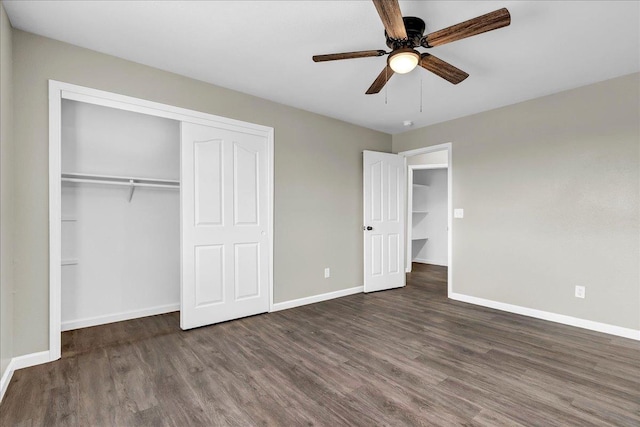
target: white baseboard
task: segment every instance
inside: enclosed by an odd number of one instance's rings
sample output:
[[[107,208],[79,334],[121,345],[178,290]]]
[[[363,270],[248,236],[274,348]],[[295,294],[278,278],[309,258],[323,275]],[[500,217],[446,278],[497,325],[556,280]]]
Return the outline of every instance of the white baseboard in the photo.
[[[0,401],[1,403],[12,377],[15,370],[13,366],[13,358],[9,363],[5,371],[0,379]]]
[[[51,361],[49,350],[45,351],[18,356],[11,359],[4,373],[0,379],[0,402],[2,401],[10,382],[15,371],[21,369],[49,362]]]
[[[455,293],[450,293],[449,298],[454,300],[473,304],[517,314],[567,325],[604,333],[640,341],[640,330],[636,330],[608,324],[577,318],[570,316],[504,303],[461,294]]]
[[[17,370],[41,364],[50,362],[51,361],[49,349],[45,351],[37,352],[15,357],[12,360],[14,370]]]
[[[445,259],[429,259],[415,258],[411,261],[414,262],[428,264],[442,266],[447,266],[449,262]]]
[[[283,310],[319,302],[364,292],[364,286],[358,286],[356,287],[350,288],[332,292],[317,295],[293,300],[273,304],[272,312]]]
[[[179,310],[181,305],[178,302],[173,304],[159,306],[138,310],[117,313],[69,321],[65,321],[61,323],[61,330],[66,331],[105,324],[134,319],[154,315],[163,314]]]

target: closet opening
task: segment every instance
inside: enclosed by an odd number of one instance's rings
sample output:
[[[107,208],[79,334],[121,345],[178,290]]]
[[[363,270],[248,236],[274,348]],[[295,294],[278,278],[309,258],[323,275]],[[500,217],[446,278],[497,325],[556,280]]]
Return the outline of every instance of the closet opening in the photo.
[[[180,310],[180,121],[67,99],[62,99],[61,108],[61,330],[65,331]]]
[[[443,164],[425,164],[423,165],[409,165],[409,169],[412,183],[410,200],[411,210],[411,251],[410,255],[412,263],[418,263],[442,266],[448,266],[447,254],[448,250],[447,233],[447,166]]]
[[[81,328],[158,314],[179,311],[180,328],[184,330],[268,312],[273,308],[273,260],[274,128],[71,84],[49,80],[49,351],[41,353],[43,362],[61,358],[61,331]]]
[[[451,294],[452,258],[452,182],[451,143],[398,153],[406,158],[407,172],[406,262],[405,271],[410,274],[414,269],[419,274],[429,276],[430,280],[441,281],[446,290],[447,295]]]

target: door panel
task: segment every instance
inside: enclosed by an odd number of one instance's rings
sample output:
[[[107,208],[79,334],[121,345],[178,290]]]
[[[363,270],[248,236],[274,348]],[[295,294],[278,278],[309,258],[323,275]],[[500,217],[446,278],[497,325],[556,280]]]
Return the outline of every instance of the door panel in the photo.
[[[260,288],[260,266],[259,245],[254,243],[249,243],[245,244],[235,244],[235,298],[237,300],[259,296]]]
[[[382,221],[383,217],[382,213],[383,205],[382,201],[383,193],[382,189],[383,183],[383,178],[382,169],[383,165],[382,161],[371,164],[369,168],[370,172],[370,193],[369,191],[371,202],[371,215],[370,219],[377,222]]]
[[[373,276],[382,276],[383,272],[382,268],[383,264],[383,236],[380,234],[371,234],[370,238],[371,244],[371,253],[372,259],[371,266],[371,270],[370,274]]]
[[[405,169],[404,158],[393,154],[368,151],[364,151],[364,181],[363,185],[364,203],[364,261],[365,267],[364,288],[365,292],[370,292],[404,286],[406,281],[403,266],[405,245],[404,214],[404,203]]]
[[[195,248],[195,290],[196,294],[195,303],[196,307],[200,307],[213,304],[219,303],[224,300],[224,275],[223,271],[224,267],[224,249],[223,245],[214,245],[210,246],[199,246]]]
[[[388,237],[388,243],[389,263],[388,270],[390,274],[394,273],[398,273],[398,268],[401,261],[400,258],[400,253],[399,249],[400,245],[399,243],[400,237],[398,234],[390,234]]]
[[[181,192],[182,196],[182,255],[183,259],[181,313],[181,328],[186,329],[265,312],[269,310],[269,301],[268,178],[267,139],[263,136],[182,122]]]
[[[388,165],[388,171],[389,186],[388,197],[388,212],[387,221],[398,221],[400,217],[400,210],[402,201],[401,198],[404,193],[400,191],[401,180],[399,175],[404,169],[392,165]]]
[[[239,142],[234,142],[234,206],[235,224],[256,225],[258,220],[260,178],[259,175],[259,153],[242,146]]]
[[[194,142],[194,156],[195,179],[194,177],[195,191],[194,197],[195,205],[195,224],[199,226],[206,225],[221,225],[223,207],[224,205],[222,197],[224,184],[223,175],[223,141],[219,139],[214,140],[200,141]]]

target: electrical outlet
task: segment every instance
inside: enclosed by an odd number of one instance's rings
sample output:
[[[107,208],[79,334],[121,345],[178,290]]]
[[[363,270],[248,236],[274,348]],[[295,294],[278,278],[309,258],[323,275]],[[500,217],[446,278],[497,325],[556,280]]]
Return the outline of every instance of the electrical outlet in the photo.
[[[580,298],[585,298],[586,292],[586,290],[584,286],[575,286],[575,297]]]
[[[456,208],[458,209],[454,209],[454,218],[460,219],[464,218],[464,209],[460,208]]]
[[[324,278],[330,278],[330,267],[329,269],[328,267],[324,269]]]

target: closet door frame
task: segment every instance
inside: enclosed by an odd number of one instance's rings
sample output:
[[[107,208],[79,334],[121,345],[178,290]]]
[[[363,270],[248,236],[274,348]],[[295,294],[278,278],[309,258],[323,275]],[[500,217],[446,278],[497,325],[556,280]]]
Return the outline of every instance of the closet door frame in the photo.
[[[274,132],[273,128],[164,104],[53,80],[49,80],[49,339],[48,362],[61,358],[61,291],[62,277],[61,264],[62,260],[61,247],[62,240],[61,233],[61,135],[62,99],[76,101],[191,123],[254,134],[265,138],[267,142],[268,210],[269,266],[268,282],[269,294],[269,312],[273,311],[273,264],[274,242],[273,235],[274,213]]]
[[[454,226],[453,217],[453,142],[439,144],[397,153],[401,156],[408,157],[440,151],[447,151],[448,162],[447,163],[447,195],[448,223],[447,242],[448,246],[447,255],[448,261],[447,292],[448,297],[451,298],[453,291],[453,279],[454,275],[453,262],[453,230]],[[408,219],[406,220],[407,226],[407,245],[405,261],[406,263],[406,273],[411,271],[412,250],[411,231],[412,223],[412,206],[408,206],[407,211]],[[415,168],[408,168],[407,179],[407,192],[405,199],[409,204],[409,197],[412,197],[408,189],[412,188],[413,178],[413,169],[423,169],[419,166]],[[426,168],[442,168],[443,165],[432,165]]]

